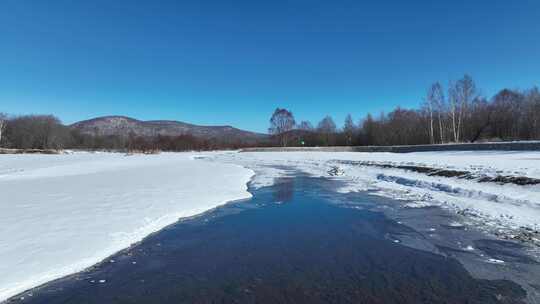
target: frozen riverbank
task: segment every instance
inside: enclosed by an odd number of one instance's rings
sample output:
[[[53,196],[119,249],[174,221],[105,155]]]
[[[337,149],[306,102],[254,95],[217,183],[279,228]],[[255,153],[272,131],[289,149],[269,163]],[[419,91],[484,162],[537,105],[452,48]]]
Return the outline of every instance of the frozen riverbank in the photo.
[[[254,172],[236,165],[194,160],[195,153],[167,153],[159,155],[140,155],[126,156],[116,153],[76,153],[67,155],[0,155],[0,226],[0,274],[0,301],[23,290],[83,269],[99,261],[183,217],[191,216],[213,208],[228,201],[250,197],[246,184]]]
[[[372,196],[367,193],[336,193],[336,186],[342,183],[326,178],[312,178],[295,171],[294,177],[280,179],[272,186],[249,190],[254,195],[251,199],[229,204],[176,223],[146,238],[141,242],[112,256],[84,272],[77,273],[20,294],[8,303],[34,304],[81,303],[91,304],[117,303],[352,303],[538,303],[539,293],[530,284],[538,283],[539,266],[520,252],[520,246],[508,241],[497,241],[480,234],[450,226],[455,217],[438,208],[421,209],[404,209],[390,199]]]
[[[539,246],[540,210],[540,185],[501,184],[496,182],[480,182],[491,177],[495,180],[497,176],[514,177],[526,177],[536,179],[540,178],[540,152],[484,151],[463,151],[459,152],[425,152],[398,154],[394,153],[328,152],[253,152],[221,154],[217,160],[243,165],[259,173],[253,184],[262,186],[272,184],[273,178],[287,175],[286,171],[276,169],[276,166],[287,166],[317,176],[330,176],[348,183],[340,191],[369,191],[374,194],[401,200],[405,207],[423,207],[435,205],[450,209],[463,215],[466,220],[459,225],[472,224],[504,238],[522,240]],[[466,178],[438,176],[397,168],[396,167],[418,166],[444,170],[465,171],[479,178]]]

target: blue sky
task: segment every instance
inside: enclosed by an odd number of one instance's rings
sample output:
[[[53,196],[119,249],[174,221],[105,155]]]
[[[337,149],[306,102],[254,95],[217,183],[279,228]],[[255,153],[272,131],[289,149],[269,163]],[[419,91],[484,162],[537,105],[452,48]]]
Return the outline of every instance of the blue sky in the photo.
[[[471,74],[485,95],[490,96],[503,87],[526,89],[540,83],[540,1],[342,1],[297,0],[247,1],[240,0],[176,1],[99,0],[93,1],[45,1],[5,0],[0,2],[0,111],[14,114],[53,113],[67,123],[103,115],[126,115],[141,119],[173,119],[200,124],[217,125],[228,124],[255,131],[266,131],[272,110],[278,106],[290,108],[298,120],[308,119],[315,123],[326,115],[331,115],[340,125],[348,112],[357,120],[369,112],[387,111],[396,106],[418,107],[429,84],[439,79],[443,84],[466,73]]]

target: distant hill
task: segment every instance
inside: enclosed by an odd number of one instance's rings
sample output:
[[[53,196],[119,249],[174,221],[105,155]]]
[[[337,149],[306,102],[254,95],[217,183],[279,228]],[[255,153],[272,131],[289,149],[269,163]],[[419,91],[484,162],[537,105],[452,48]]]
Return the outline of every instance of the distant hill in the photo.
[[[106,116],[78,122],[69,126],[70,128],[75,129],[84,134],[92,135],[107,136],[113,135],[120,136],[128,136],[131,134],[138,136],[148,136],[148,137],[160,135],[169,136],[176,136],[188,134],[202,139],[217,140],[221,141],[250,143],[253,142],[266,140],[270,137],[265,134],[252,132],[239,129],[229,126],[201,126],[178,121],[161,120],[147,121],[141,121],[129,117],[119,116]]]

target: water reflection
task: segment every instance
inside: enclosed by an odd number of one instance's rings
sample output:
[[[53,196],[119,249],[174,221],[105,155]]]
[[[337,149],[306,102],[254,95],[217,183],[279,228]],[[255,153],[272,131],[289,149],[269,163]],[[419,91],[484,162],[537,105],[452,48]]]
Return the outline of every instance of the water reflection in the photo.
[[[252,199],[220,208],[203,216],[183,221],[147,238],[140,244],[113,257],[115,263],[105,262],[89,271],[72,276],[32,291],[34,296],[24,300],[31,303],[454,303],[521,303],[525,293],[518,285],[508,281],[475,280],[456,260],[396,244],[387,236],[404,232],[404,227],[386,217],[381,213],[340,207],[327,200],[326,180],[306,177],[282,179],[274,186],[254,191]],[[275,204],[276,200],[286,204]]]
[[[295,179],[293,178],[281,178],[275,181],[277,182],[273,188],[276,189],[273,191],[274,195],[274,199],[276,203],[287,203],[292,201],[295,189]]]

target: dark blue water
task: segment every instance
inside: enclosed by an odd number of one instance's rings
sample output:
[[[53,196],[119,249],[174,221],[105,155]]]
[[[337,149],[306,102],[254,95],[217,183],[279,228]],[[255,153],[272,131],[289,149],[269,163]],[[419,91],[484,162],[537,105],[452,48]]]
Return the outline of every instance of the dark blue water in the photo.
[[[179,222],[147,238],[139,244],[119,253],[87,271],[64,278],[27,292],[11,300],[29,303],[522,303],[526,293],[518,284],[505,280],[475,280],[456,259],[405,246],[396,241],[395,236],[411,232],[409,228],[386,217],[383,213],[345,207],[347,197],[343,196],[341,204],[336,204],[337,193],[329,190],[329,180],[299,176],[283,180],[274,186],[252,191],[255,196],[249,200],[230,204],[197,217]],[[365,196],[368,205],[370,198]]]

